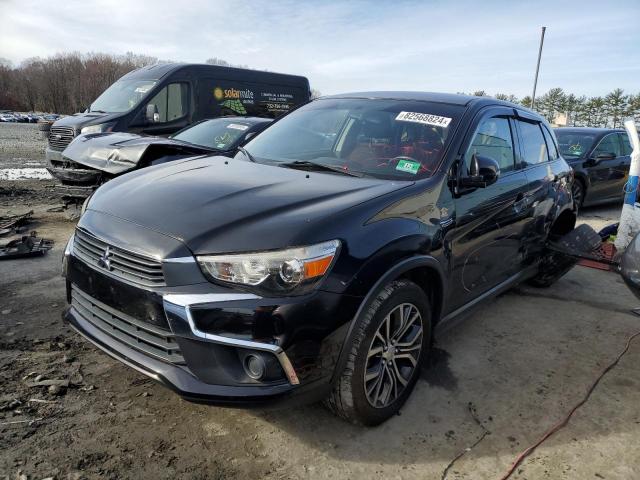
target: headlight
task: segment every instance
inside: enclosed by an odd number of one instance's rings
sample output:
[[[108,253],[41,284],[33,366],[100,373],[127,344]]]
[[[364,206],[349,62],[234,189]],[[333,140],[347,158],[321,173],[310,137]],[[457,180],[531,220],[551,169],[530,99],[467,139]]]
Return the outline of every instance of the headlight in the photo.
[[[329,270],[333,263],[340,243],[337,239],[309,246],[276,251],[227,255],[209,255],[197,257],[198,262],[205,275],[212,281],[241,285],[264,294],[301,294],[307,292],[319,283]]]
[[[75,234],[72,234],[67,243],[65,247],[62,259],[62,276],[66,278],[67,276],[69,256],[71,255],[73,248]]]
[[[87,208],[89,203],[92,196],[92,194],[85,199],[85,200],[82,205],[80,215],[81,216],[84,214]]]
[[[115,122],[109,122],[111,123],[106,123],[84,127],[81,130],[81,134],[86,134],[106,132],[110,132],[113,128],[115,126]]]

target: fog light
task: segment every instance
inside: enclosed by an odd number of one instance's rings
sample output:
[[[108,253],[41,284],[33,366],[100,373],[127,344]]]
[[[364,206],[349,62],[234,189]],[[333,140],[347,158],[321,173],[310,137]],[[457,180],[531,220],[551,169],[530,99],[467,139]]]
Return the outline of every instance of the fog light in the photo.
[[[250,354],[245,357],[244,363],[244,367],[245,371],[249,377],[255,380],[260,380],[265,374],[266,370],[266,366],[264,360],[260,357],[254,354]]]

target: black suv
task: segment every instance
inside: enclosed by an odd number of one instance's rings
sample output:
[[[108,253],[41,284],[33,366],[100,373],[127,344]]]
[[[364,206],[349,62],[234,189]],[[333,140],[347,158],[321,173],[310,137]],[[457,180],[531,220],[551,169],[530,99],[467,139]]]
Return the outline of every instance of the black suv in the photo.
[[[441,94],[391,92],[351,94],[322,98],[289,113],[253,139],[231,159],[213,156],[169,163],[129,173],[105,184],[91,197],[67,247],[64,261],[70,306],[65,317],[73,327],[106,352],[192,401],[247,405],[271,400],[324,398],[336,413],[354,422],[372,425],[382,422],[398,410],[409,395],[431,346],[433,330],[485,299],[527,279],[549,282],[544,245],[549,237],[571,231],[576,223],[571,192],[572,170],[559,155],[552,131],[540,116],[518,106],[488,98]]]
[[[573,185],[573,198],[577,207],[612,202],[621,202],[624,196],[624,188],[627,181],[630,167],[632,148],[627,133],[621,129],[594,128],[580,127],[565,127],[555,129],[561,154],[575,171],[575,179]]]

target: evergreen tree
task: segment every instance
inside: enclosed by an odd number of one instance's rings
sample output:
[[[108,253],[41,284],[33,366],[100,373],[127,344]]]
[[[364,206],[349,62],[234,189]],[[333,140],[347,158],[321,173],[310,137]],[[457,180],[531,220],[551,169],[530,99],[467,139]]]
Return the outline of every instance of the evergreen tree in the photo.
[[[617,128],[623,125],[623,118],[627,112],[628,106],[628,98],[622,89],[618,88],[607,95],[604,100],[606,104],[606,111],[608,115],[607,124],[611,124],[613,128]]]

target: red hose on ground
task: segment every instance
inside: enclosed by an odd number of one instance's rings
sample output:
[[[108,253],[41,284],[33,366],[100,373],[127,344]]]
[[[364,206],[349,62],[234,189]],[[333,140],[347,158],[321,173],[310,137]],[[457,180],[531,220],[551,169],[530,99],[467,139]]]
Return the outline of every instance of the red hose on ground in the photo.
[[[606,373],[610,371],[620,360],[630,347],[630,345],[634,338],[640,336],[640,332],[637,332],[628,339],[625,347],[612,363],[608,365],[596,379],[587,391],[582,400],[573,407],[565,417],[550,428],[537,442],[530,446],[518,455],[510,468],[505,475],[500,478],[500,480],[507,480],[524,459],[546,440],[556,432],[566,425],[576,410],[582,406],[589,398],[594,390]]]

